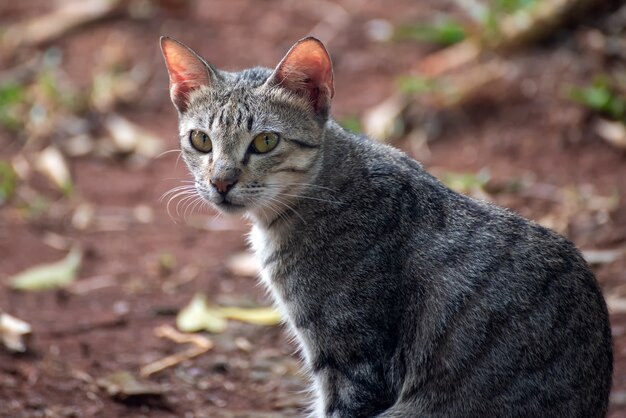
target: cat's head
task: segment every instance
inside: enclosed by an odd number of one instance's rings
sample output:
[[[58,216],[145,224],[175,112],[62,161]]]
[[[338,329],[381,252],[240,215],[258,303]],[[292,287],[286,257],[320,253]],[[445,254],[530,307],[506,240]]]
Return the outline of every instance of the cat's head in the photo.
[[[230,213],[246,212],[257,218],[271,219],[284,212],[313,175],[334,90],[332,68],[328,53],[320,41],[310,37],[299,41],[292,47],[275,69],[254,68],[234,73],[217,70],[183,44],[170,38],[162,37],[160,43],[170,77],[170,95],[179,115],[179,129],[182,155],[194,178],[198,193],[220,211]]]

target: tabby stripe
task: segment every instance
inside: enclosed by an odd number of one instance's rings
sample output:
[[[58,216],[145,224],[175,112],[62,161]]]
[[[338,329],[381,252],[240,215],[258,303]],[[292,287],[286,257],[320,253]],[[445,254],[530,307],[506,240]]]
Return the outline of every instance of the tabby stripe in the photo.
[[[299,173],[307,173],[310,167],[305,168],[291,167],[285,167],[287,168],[283,168],[272,171],[272,173],[286,172]]]
[[[313,144],[309,144],[299,140],[295,139],[288,138],[288,140],[304,148],[313,149],[318,148],[321,146],[319,145]]]
[[[238,108],[237,111],[237,118],[236,125],[239,126],[241,125],[243,115],[241,109]]]

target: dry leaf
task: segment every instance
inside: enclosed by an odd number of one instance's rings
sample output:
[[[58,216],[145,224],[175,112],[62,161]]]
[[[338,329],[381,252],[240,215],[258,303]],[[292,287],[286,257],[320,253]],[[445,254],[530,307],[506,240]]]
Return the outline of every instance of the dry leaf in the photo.
[[[28,269],[8,279],[9,286],[14,289],[28,291],[33,291],[64,287],[72,283],[76,278],[78,269],[80,265],[82,257],[82,251],[77,248],[73,248],[64,259],[57,262],[35,266]]]
[[[87,203],[80,203],[75,209],[71,219],[71,223],[73,227],[79,230],[85,230],[91,226],[94,222],[95,216],[95,210],[93,206]]]
[[[176,321],[177,328],[184,332],[195,332],[205,330],[209,332],[218,333],[225,331],[227,324],[226,320],[214,309],[208,307],[205,296],[200,294],[196,294],[188,306],[182,309],[177,316]]]
[[[399,117],[406,107],[406,103],[407,99],[402,95],[397,94],[393,95],[383,102],[367,111],[363,118],[363,124],[365,133],[369,136],[386,143],[388,138],[394,136],[398,130]]]
[[[68,190],[72,184],[69,167],[64,157],[58,149],[53,146],[49,146],[39,153],[35,163],[36,168],[53,182],[60,190]]]
[[[163,147],[160,139],[128,120],[118,115],[112,114],[105,120],[104,124],[113,142],[118,153],[126,154],[133,153],[149,158],[155,157],[161,152]]]
[[[0,338],[3,344],[9,351],[16,352],[25,352],[27,348],[27,339],[32,331],[31,326],[27,323],[6,313],[0,313]]]
[[[259,325],[278,325],[281,321],[280,314],[273,308],[268,307],[252,308],[226,307],[209,306],[204,295],[196,294],[189,305],[179,312],[176,323],[179,330],[186,332],[194,332],[204,330],[211,332],[218,333],[223,332],[226,328],[227,324],[226,319],[229,319]]]
[[[216,310],[225,318],[258,325],[278,325],[281,321],[281,317],[279,312],[273,308],[269,307],[251,308],[221,307]]]
[[[626,125],[620,121],[611,121],[603,119],[598,119],[594,126],[595,132],[601,137],[614,146],[621,149],[626,149]]]

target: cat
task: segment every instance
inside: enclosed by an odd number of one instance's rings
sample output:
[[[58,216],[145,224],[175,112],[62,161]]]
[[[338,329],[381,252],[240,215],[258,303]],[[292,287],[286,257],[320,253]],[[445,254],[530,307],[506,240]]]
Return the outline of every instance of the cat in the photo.
[[[251,244],[262,264],[261,281],[267,285],[301,348],[306,367],[310,372],[314,397],[311,414],[316,417],[600,417],[606,414],[612,375],[612,344],[607,308],[594,276],[573,244],[556,233],[497,206],[455,193],[424,170],[420,164],[400,151],[344,129],[329,116],[334,90],[331,60],[323,44],[312,36],[296,42],[274,70],[259,67],[236,72],[219,71],[180,42],[164,36],[160,41],[170,79],[170,96],[178,112],[181,153],[194,179],[197,193],[222,213],[243,214],[252,220]]]

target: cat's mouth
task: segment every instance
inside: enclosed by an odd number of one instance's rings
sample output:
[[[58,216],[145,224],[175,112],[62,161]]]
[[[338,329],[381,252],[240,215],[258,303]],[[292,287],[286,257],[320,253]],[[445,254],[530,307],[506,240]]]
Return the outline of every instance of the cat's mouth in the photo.
[[[228,200],[228,198],[224,197],[221,202],[217,203],[213,203],[217,206],[217,208],[225,212],[231,212],[229,213],[239,212],[245,209],[245,205],[233,203],[232,201]]]

